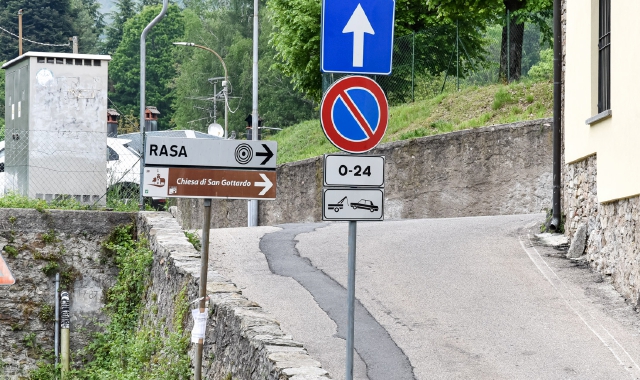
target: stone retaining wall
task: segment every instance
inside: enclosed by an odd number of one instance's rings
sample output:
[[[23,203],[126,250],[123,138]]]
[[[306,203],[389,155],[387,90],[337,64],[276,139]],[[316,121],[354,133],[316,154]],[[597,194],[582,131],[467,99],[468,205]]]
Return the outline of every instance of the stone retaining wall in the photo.
[[[230,378],[248,380],[328,380],[328,375],[318,362],[310,357],[304,347],[282,331],[278,322],[257,304],[242,296],[242,292],[231,282],[210,268],[208,274],[207,291],[212,297],[205,341],[202,376],[207,379],[225,379]],[[177,222],[169,213],[143,212],[138,215],[138,232],[146,236],[154,253],[152,272],[152,284],[147,291],[146,308],[154,311],[157,319],[166,321],[168,328],[173,329],[175,297],[186,285],[189,300],[195,300],[198,295],[200,267],[200,255],[188,241]],[[193,325],[190,315],[186,328],[190,331]],[[195,344],[191,344],[190,356],[194,359]]]
[[[563,206],[566,217],[565,232],[571,240],[582,223],[587,226],[586,258],[591,268],[604,275],[609,276],[617,290],[632,304],[640,307],[640,227],[637,223],[640,218],[640,196],[606,203],[599,203],[597,196],[597,159],[595,155],[578,162],[566,165],[564,169],[564,179]]]
[[[36,363],[54,349],[54,335],[55,273],[60,272],[62,279],[61,288],[70,291],[71,310],[70,341],[73,360],[82,361],[80,350],[85,347],[94,332],[100,330],[99,323],[107,321],[99,309],[104,305],[104,293],[115,283],[117,268],[102,256],[101,244],[116,226],[134,221],[134,214],[108,212],[17,209],[0,209],[0,246],[3,250],[2,254],[16,280],[16,284],[9,286],[0,286],[0,378],[14,379],[25,378],[28,372],[36,367]]]
[[[550,118],[505,125],[486,127],[384,144],[375,149],[372,154],[386,155],[385,219],[413,218],[431,218],[534,213],[551,207],[552,181],[552,130]],[[322,156],[310,159],[281,165],[277,168],[277,199],[273,201],[261,201],[259,208],[259,225],[270,225],[295,222],[312,222],[321,220],[323,170]],[[212,210],[212,227],[238,227],[247,225],[247,200],[214,200]],[[178,218],[185,229],[201,228],[203,200],[178,199]]]

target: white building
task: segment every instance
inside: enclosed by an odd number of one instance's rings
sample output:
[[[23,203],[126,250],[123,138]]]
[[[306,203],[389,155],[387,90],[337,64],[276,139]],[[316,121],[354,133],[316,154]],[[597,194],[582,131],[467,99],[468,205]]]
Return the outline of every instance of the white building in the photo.
[[[1,66],[6,70],[6,109],[5,113],[6,129],[5,183],[6,191],[13,191],[30,197],[51,200],[61,196],[71,196],[83,203],[93,203],[99,200],[99,204],[104,204],[107,185],[107,105],[108,63],[111,56],[56,53],[29,52]]]

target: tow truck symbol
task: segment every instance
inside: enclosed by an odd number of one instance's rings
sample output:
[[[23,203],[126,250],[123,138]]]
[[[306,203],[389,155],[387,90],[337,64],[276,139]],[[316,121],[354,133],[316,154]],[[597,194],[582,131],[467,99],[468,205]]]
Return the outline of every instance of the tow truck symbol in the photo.
[[[347,198],[345,195],[345,197],[340,200],[340,201],[334,204],[328,204],[328,208],[329,210],[333,209],[336,213],[337,212],[342,209],[343,209],[344,205],[344,201],[348,199]],[[347,202],[348,204],[348,201]]]
[[[373,202],[369,200],[362,199],[358,202],[350,203],[348,201],[347,196],[346,196],[336,203],[332,204],[328,204],[328,208],[329,210],[333,209],[335,212],[339,212],[340,210],[344,208],[344,204],[345,202],[355,210],[358,209],[363,209],[368,210],[371,212],[378,211],[379,207],[373,204]]]

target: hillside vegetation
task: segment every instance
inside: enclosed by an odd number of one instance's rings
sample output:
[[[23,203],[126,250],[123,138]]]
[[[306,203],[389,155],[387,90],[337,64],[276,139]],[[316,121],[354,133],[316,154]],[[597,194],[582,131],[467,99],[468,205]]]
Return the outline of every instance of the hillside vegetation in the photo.
[[[507,85],[492,85],[480,87],[468,87],[455,92],[442,94],[431,99],[390,108],[390,118],[386,134],[382,142],[389,142],[439,134],[465,129],[552,117],[552,82],[534,82],[524,81]],[[300,160],[338,151],[327,139],[322,131],[319,119],[314,119],[289,127],[267,139],[278,141],[278,163],[282,163]]]

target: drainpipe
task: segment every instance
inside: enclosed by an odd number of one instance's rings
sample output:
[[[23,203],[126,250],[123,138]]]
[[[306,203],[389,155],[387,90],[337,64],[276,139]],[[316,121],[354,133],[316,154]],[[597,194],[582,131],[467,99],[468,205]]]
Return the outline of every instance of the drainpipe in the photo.
[[[554,84],[553,95],[554,99],[553,110],[553,207],[552,218],[549,226],[550,230],[556,231],[560,228],[561,220],[561,139],[561,90],[562,68],[562,40],[561,17],[561,0],[554,0],[553,11],[554,37]]]
[[[69,309],[70,307],[69,296],[68,292],[62,292],[61,295],[61,368],[61,378],[64,379],[66,374],[69,370],[69,346],[70,336],[69,338],[70,330],[70,314]]]
[[[166,15],[168,7],[168,0],[163,0],[163,7],[160,13],[146,26],[141,35],[140,44],[140,131],[142,139],[142,147],[140,163],[139,192],[139,208],[142,212],[144,208],[143,186],[145,158],[145,123],[146,79],[146,37],[152,28]]]

